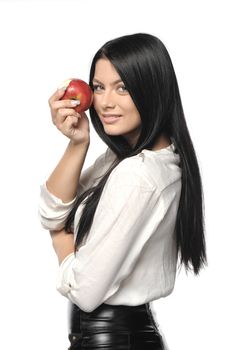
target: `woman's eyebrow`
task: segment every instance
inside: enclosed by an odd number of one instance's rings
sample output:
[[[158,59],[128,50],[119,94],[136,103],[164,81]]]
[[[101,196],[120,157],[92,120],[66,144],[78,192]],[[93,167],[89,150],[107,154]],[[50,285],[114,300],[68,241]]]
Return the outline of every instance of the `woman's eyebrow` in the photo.
[[[122,80],[121,79],[117,79],[117,80],[111,83],[110,85],[114,85],[120,82],[122,82]],[[95,78],[94,77],[93,82],[96,82],[100,84],[104,85],[99,79]]]

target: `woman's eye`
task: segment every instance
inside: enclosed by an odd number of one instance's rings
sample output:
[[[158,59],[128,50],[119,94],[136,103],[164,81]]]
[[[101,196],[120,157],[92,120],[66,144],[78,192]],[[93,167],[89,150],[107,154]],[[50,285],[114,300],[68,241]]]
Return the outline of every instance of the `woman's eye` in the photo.
[[[121,86],[117,89],[121,92],[127,92],[127,90],[125,86]]]
[[[93,85],[93,90],[96,91],[100,91],[104,88],[102,86],[98,84],[99,85]]]

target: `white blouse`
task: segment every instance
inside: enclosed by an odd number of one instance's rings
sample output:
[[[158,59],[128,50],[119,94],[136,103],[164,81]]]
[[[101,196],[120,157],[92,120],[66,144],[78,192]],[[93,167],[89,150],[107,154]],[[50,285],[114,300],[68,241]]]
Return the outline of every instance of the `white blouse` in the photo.
[[[125,159],[117,165],[111,173],[106,183],[100,198],[88,236],[81,244],[76,254],[72,253],[64,259],[58,269],[57,284],[57,290],[85,312],[90,312],[103,303],[114,305],[140,305],[168,295],[173,291],[175,281],[177,262],[177,254],[175,234],[175,225],[181,190],[181,168],[179,167],[180,157],[175,151],[175,146],[172,144],[165,148],[155,151],[145,149],[135,156]],[[39,215],[43,228],[50,230],[57,230],[63,228],[67,216],[75,199],[69,203],[64,203],[48,191],[44,183],[41,187],[41,193],[39,207]],[[108,147],[105,152],[97,158],[94,164],[81,173],[78,190],[79,195],[99,181],[98,177],[106,172],[112,163],[116,156]],[[82,202],[76,213],[74,224],[74,230],[78,227],[83,206]]]

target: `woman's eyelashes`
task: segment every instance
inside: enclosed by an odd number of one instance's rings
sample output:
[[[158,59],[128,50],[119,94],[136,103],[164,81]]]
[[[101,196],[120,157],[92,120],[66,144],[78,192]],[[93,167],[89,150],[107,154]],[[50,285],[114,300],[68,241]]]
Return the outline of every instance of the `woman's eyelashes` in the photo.
[[[93,84],[93,88],[94,92],[100,92],[104,90],[104,86],[99,84]],[[125,86],[121,84],[122,85],[117,86],[116,89],[117,91],[121,93],[125,93],[128,92]]]
[[[103,86],[102,86],[99,84],[93,84],[93,90],[95,91],[99,91],[103,90]]]
[[[123,92],[127,92],[127,90],[125,86],[123,85],[119,86],[118,89],[119,91],[125,93]]]

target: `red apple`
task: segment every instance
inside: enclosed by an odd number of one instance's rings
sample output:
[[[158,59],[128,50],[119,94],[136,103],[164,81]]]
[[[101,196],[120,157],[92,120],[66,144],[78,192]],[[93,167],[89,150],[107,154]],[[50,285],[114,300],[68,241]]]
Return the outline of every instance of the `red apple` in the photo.
[[[80,113],[85,111],[90,108],[91,105],[93,101],[93,93],[89,85],[84,81],[80,79],[73,78],[73,79],[66,80],[63,84],[63,87],[66,87],[65,93],[61,99],[63,100],[66,99],[79,100],[80,104],[76,107],[75,108],[76,112]]]

